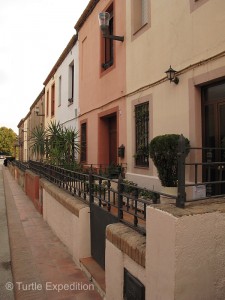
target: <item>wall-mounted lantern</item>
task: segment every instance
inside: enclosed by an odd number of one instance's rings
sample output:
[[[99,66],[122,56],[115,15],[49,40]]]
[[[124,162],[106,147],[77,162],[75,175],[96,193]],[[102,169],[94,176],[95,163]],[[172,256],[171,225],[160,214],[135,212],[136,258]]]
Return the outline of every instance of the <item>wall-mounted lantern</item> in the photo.
[[[39,107],[35,107],[34,112],[35,112],[37,116],[45,116],[45,114],[39,114]]]
[[[124,36],[120,36],[110,35],[109,32],[109,28],[110,14],[107,12],[101,12],[98,17],[99,21],[99,25],[102,32],[104,38],[106,38],[123,42],[124,40]]]
[[[118,157],[123,158],[124,158],[125,154],[125,146],[123,144],[119,147],[118,148]]]
[[[177,84],[179,83],[179,79],[180,78],[176,77],[176,71],[173,69],[172,68],[170,64],[170,68],[165,72],[167,76],[167,77],[170,81],[171,82],[175,82],[173,83]]]

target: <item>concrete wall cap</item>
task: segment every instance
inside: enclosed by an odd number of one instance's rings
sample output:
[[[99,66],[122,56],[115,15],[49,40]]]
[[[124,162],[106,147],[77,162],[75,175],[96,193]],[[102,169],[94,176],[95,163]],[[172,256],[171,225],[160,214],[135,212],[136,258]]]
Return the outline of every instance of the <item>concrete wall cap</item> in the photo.
[[[75,215],[79,217],[79,213],[81,209],[89,207],[88,205],[84,203],[80,200],[74,196],[71,195],[65,191],[59,188],[55,185],[51,183],[44,179],[41,179],[40,182],[40,186],[44,189],[58,202]]]
[[[25,175],[28,174],[33,177],[38,177],[40,176],[30,170],[26,170],[25,173]]]
[[[200,214],[212,213],[217,212],[221,213],[225,213],[225,198],[216,198],[212,199],[208,199],[190,202],[185,203],[185,209],[179,208],[172,204],[159,204],[152,206],[150,206],[150,209],[157,209],[163,211],[172,215],[176,218]]]

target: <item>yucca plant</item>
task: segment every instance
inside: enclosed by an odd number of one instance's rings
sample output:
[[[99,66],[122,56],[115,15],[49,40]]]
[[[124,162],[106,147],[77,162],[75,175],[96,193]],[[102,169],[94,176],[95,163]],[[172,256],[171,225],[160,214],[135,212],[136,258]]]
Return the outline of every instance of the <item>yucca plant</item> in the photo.
[[[64,145],[65,161],[67,163],[74,162],[75,160],[75,154],[80,152],[80,146],[78,140],[78,131],[76,131],[72,128],[65,128],[63,134],[64,143],[62,144]]]
[[[42,161],[45,155],[46,151],[46,132],[43,126],[36,126],[31,133],[31,147],[32,151],[37,157],[37,159]]]
[[[32,148],[39,158],[40,155],[41,160],[45,157],[47,161],[51,164],[57,165],[66,166],[71,169],[72,166],[77,167],[77,164],[75,160],[77,151],[78,153],[79,151],[78,132],[72,128],[64,128],[58,121],[58,124],[54,121],[49,123],[47,128],[45,129],[41,126],[37,127],[33,130],[31,136],[32,144]]]
[[[48,161],[49,159],[50,164],[59,165],[63,154],[63,129],[59,122],[57,124],[55,121],[51,121],[48,125],[46,132],[47,143],[46,154]]]

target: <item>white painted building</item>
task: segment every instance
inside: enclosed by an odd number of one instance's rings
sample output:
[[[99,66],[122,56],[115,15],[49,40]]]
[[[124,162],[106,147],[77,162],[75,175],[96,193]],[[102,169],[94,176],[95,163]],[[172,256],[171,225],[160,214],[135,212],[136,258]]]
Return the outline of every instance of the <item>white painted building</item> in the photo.
[[[45,111],[46,111],[45,118],[45,127],[49,126],[50,122],[54,122],[62,124],[64,127],[69,128],[78,129],[77,122],[78,100],[78,75],[79,69],[78,58],[78,54],[77,35],[73,35],[69,42],[61,54],[44,82],[45,90],[45,106],[46,104]]]
[[[71,128],[78,129],[77,117],[78,113],[78,75],[79,71],[78,52],[78,47],[77,34],[71,38],[71,39],[61,56],[60,64],[55,74],[56,82],[56,109],[55,120],[67,128]]]

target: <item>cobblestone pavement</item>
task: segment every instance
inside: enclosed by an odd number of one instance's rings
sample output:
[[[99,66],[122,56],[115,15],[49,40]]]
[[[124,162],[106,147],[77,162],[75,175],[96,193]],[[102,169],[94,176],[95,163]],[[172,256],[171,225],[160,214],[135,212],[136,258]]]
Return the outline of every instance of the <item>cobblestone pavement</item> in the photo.
[[[8,219],[9,237],[11,253],[13,281],[10,275],[10,267],[8,273],[4,275],[4,283],[1,287],[4,291],[10,293],[9,297],[0,297],[0,299],[10,300],[13,295],[11,290],[13,288],[16,300],[37,299],[43,300],[47,299],[84,300],[98,300],[102,299],[94,288],[93,284],[89,282],[85,275],[75,264],[67,249],[52,231],[48,225],[34,207],[33,204],[13,178],[7,168],[3,167],[0,171],[0,201],[4,202],[2,190],[4,191],[6,202]],[[3,172],[4,180],[4,189],[1,177]],[[4,285],[7,284],[8,291]],[[3,260],[8,261],[8,257]]]

